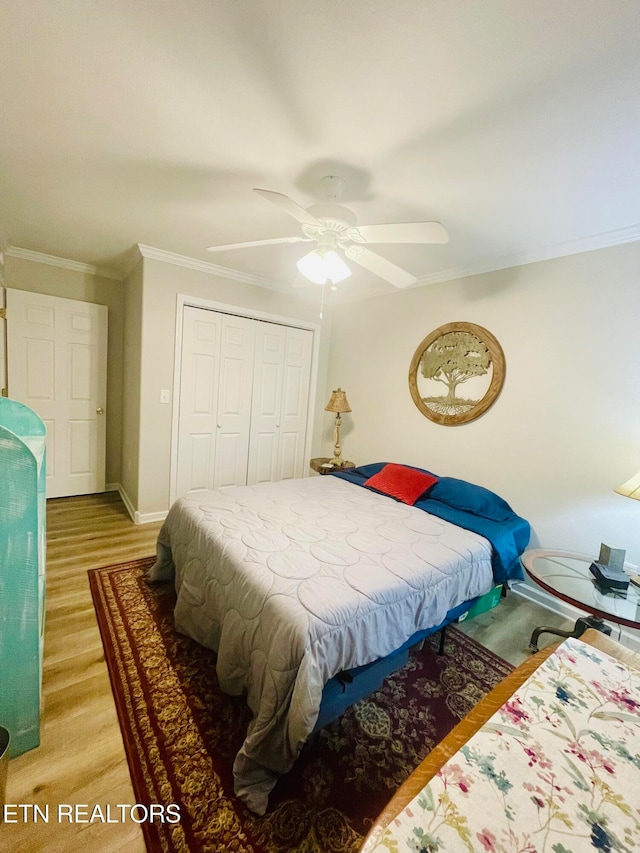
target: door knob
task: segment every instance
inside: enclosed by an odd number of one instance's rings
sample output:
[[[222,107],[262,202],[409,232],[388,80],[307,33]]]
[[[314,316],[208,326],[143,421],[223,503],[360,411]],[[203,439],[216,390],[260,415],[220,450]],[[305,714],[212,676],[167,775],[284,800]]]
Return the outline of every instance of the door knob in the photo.
[[[98,407],[96,410],[96,413],[100,415],[104,414],[104,410],[102,407]]]

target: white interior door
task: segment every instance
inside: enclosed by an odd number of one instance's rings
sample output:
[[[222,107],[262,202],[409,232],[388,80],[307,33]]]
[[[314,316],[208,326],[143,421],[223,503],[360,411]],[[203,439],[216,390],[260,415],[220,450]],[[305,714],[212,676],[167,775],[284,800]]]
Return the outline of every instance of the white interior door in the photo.
[[[101,492],[105,487],[107,341],[108,308],[104,306],[6,288],[8,396],[29,406],[44,420],[47,430],[47,498]]]
[[[185,306],[183,313],[182,346],[178,427],[177,472],[177,495],[182,496],[213,489],[216,457],[217,416],[222,319],[222,315],[216,312]]]

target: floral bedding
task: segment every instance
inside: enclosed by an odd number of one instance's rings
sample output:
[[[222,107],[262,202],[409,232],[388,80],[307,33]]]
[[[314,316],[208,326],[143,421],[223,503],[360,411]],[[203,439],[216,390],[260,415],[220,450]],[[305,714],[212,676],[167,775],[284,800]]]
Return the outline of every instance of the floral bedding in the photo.
[[[500,709],[443,767],[380,836],[375,851],[427,853],[434,851],[489,851],[493,853],[574,853],[597,850],[627,853],[640,850],[640,672],[576,639],[568,639],[540,666]]]

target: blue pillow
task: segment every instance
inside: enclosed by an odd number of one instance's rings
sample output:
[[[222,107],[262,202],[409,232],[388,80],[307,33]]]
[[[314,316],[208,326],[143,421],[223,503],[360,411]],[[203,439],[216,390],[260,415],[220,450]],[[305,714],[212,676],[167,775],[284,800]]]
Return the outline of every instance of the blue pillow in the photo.
[[[448,477],[441,477],[429,492],[429,498],[478,516],[498,522],[504,522],[514,517],[514,512],[507,502],[496,494],[485,488],[466,481]]]

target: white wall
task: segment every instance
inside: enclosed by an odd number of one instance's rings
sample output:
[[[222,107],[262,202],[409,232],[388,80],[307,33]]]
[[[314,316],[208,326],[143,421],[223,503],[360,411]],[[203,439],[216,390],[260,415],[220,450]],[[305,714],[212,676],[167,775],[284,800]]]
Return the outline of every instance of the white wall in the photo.
[[[601,541],[623,545],[629,561],[640,565],[640,503],[615,495],[612,490],[640,469],[640,348],[637,341],[640,316],[640,243],[634,243],[386,295],[334,308],[328,378],[330,386],[345,388],[353,413],[343,416],[343,456],[356,462],[393,461],[426,467],[434,472],[467,479],[496,491],[533,524],[532,546],[573,550],[597,555]],[[429,332],[442,324],[457,321],[475,322],[491,331],[500,342],[506,357],[506,379],[501,395],[485,415],[470,424],[449,427],[430,422],[414,405],[408,388],[408,368],[415,349]]]

